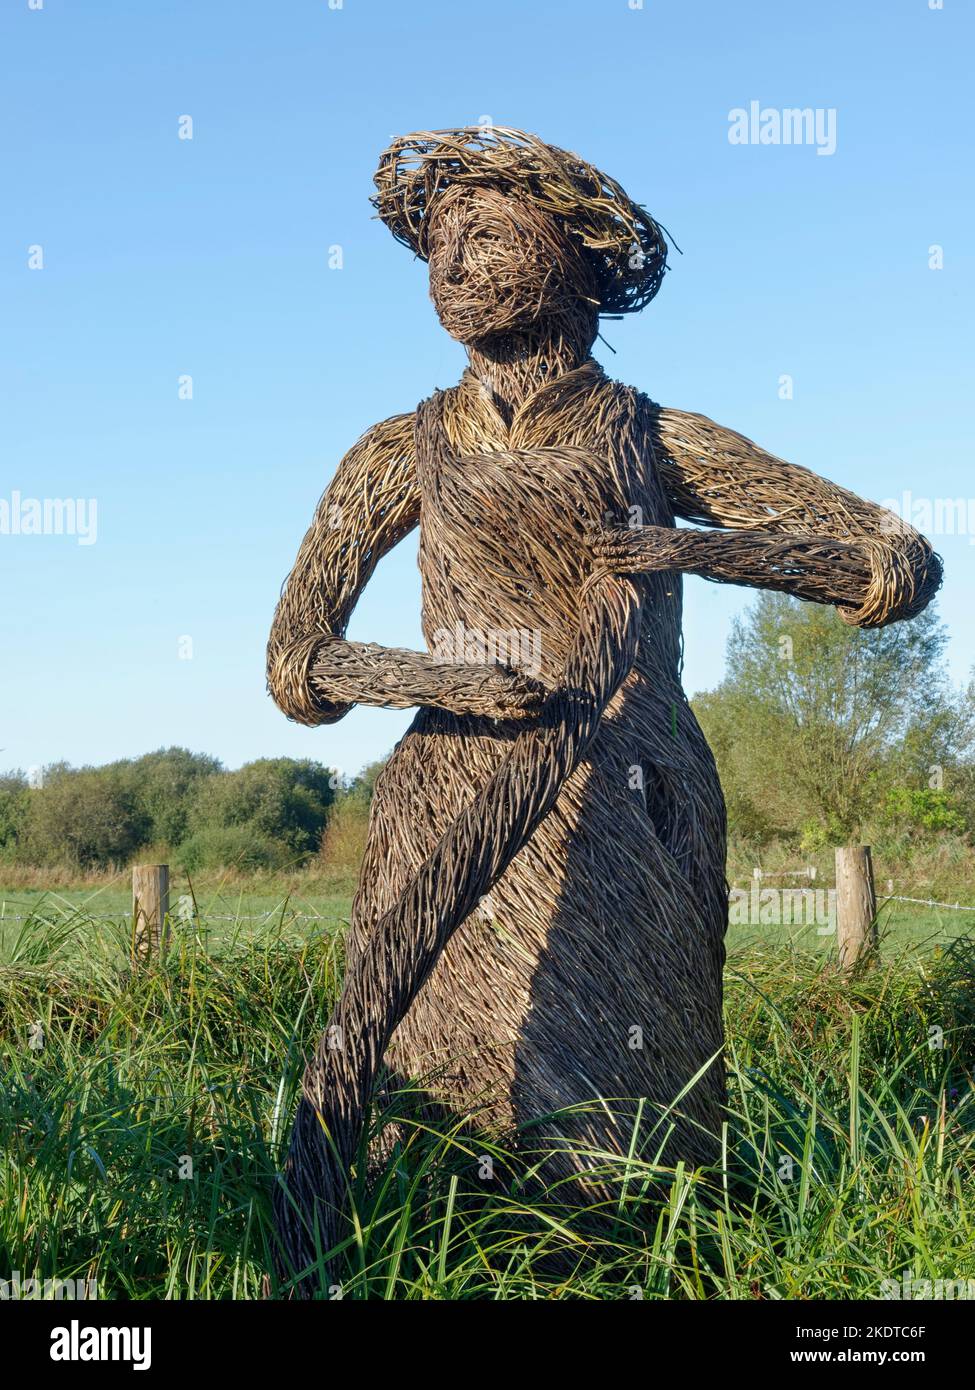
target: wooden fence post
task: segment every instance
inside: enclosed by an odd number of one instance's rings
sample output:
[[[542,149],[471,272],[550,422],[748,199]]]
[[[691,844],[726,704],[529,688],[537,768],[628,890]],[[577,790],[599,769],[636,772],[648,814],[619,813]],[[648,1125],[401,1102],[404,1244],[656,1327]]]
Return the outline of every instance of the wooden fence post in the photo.
[[[839,964],[841,969],[848,972],[875,951],[878,943],[876,923],[876,898],[870,846],[854,846],[835,849],[836,880],[836,915]]]
[[[135,865],[132,871],[132,889],[133,893],[132,924],[133,955],[136,962],[144,962],[152,955],[162,955],[168,945],[169,925],[167,920],[169,912],[169,865]]]

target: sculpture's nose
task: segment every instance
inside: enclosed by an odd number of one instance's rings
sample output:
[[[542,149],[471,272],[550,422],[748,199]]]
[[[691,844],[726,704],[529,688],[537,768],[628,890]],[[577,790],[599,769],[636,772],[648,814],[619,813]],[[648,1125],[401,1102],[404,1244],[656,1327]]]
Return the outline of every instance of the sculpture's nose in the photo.
[[[441,258],[441,272],[444,279],[449,284],[456,285],[462,283],[465,275],[464,264],[464,241],[459,235],[451,235],[442,247]]]

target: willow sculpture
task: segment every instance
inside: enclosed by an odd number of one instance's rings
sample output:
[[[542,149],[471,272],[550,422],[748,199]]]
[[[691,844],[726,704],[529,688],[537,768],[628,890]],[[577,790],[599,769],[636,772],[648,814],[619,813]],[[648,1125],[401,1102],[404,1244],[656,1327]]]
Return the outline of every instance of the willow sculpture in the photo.
[[[357,702],[419,711],[377,782],[349,935],[346,983],[326,1034],[308,1065],[276,1209],[283,1273],[296,1275],[299,1294],[314,1294],[316,1250],[329,1250],[342,1233],[342,1202],[380,1069],[430,1080],[431,1101],[507,1136],[536,1121],[531,1143],[551,1149],[548,1173],[592,1196],[585,1153],[626,1152],[637,1113],[650,1133],[667,1116],[662,1162],[714,1160],[723,1104],[721,985],[727,906],[724,805],[712,756],[680,687],[681,571],[836,605],[846,622],[872,628],[919,613],[940,583],[940,565],[924,538],[893,515],[701,416],[668,409],[606,376],[591,354],[600,315],[636,311],[654,298],[667,265],[664,231],[610,179],[575,156],[515,130],[472,128],[398,138],[380,158],[374,205],[393,235],[429,263],[431,296],[443,327],[466,347],[470,363],[459,384],[370,429],[338,464],[281,595],[268,647],[268,687],[283,712],[306,726],[336,722]],[[418,525],[426,653],[347,641],[348,618],[381,556]],[[537,633],[540,659],[533,671],[444,650],[443,634]],[[674,528],[677,516],[713,529]]]

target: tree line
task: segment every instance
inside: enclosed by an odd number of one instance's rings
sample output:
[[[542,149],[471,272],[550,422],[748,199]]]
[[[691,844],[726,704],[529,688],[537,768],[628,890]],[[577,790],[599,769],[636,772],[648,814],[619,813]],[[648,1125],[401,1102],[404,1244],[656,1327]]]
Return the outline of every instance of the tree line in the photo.
[[[32,866],[63,865],[89,870],[123,864],[151,848],[189,871],[232,866],[247,870],[275,869],[304,863],[318,853],[328,821],[365,821],[376,771],[370,767],[350,783],[343,783],[333,769],[311,759],[263,758],[230,771],[218,759],[176,746],[104,765],[74,768],[62,763],[51,765],[32,778],[17,770],[0,776],[0,861]]]

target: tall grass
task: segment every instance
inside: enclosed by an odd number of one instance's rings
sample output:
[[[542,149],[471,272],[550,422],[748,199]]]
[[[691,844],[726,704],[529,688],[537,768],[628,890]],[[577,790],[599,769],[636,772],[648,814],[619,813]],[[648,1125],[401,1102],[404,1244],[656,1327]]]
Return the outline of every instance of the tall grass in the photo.
[[[733,956],[727,974],[729,1112],[721,1163],[712,1170],[661,1172],[652,1149],[622,1159],[590,1154],[613,1192],[587,1210],[568,1210],[533,1180],[530,1134],[518,1157],[456,1125],[429,1126],[411,1114],[408,1097],[394,1098],[392,1139],[368,1176],[362,1160],[356,1182],[354,1231],[331,1269],[345,1299],[873,1298],[886,1278],[975,1279],[975,1088],[975,949],[961,939],[938,956],[909,949],[847,983],[823,956],[785,950]],[[79,914],[53,934],[48,923],[26,923],[12,960],[0,970],[0,1034],[4,1072],[0,1106],[0,1277],[95,1278],[103,1298],[261,1298],[271,1255],[270,1195],[306,1051],[324,1023],[341,973],[340,935],[301,936],[281,918],[258,930],[240,925],[208,938],[200,921],[179,930],[166,963],[134,974],[125,967],[125,926],[97,950],[78,951],[77,934],[95,934]]]

